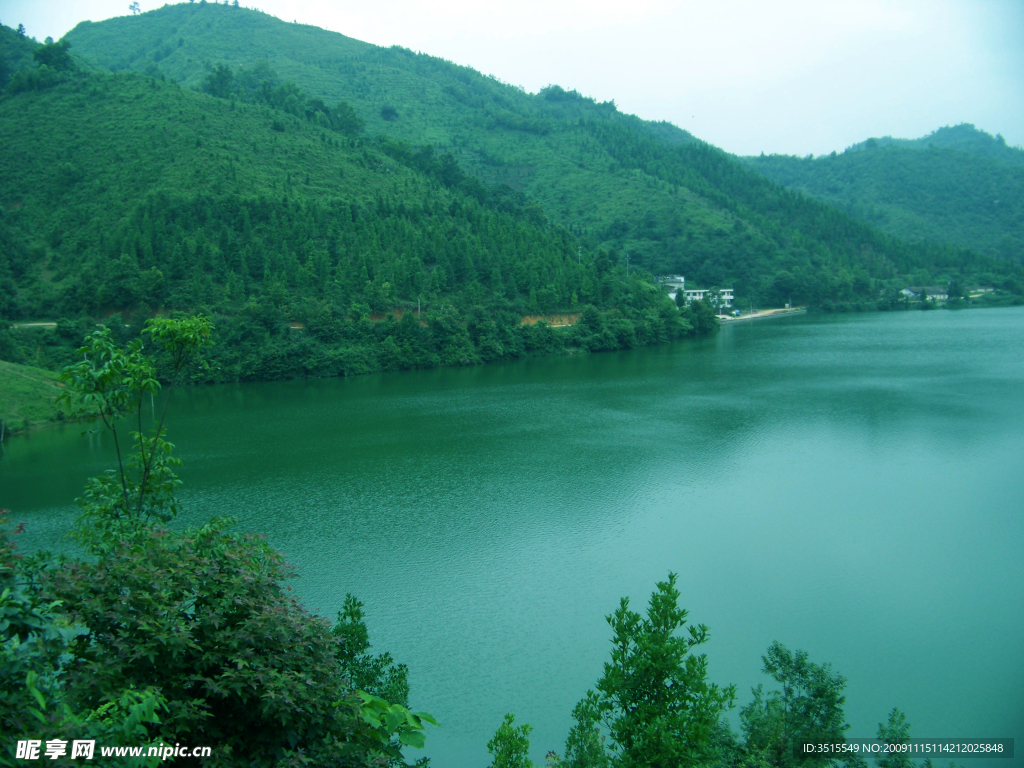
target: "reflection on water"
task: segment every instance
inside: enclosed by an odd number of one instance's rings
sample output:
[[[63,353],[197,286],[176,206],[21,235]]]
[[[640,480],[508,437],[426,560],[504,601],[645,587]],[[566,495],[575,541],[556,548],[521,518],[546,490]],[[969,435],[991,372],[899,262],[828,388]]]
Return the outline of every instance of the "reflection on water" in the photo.
[[[847,715],[853,737],[870,737],[894,705],[906,712],[917,736],[1024,738],[1024,518],[1024,310],[784,318],[729,327],[710,339],[633,352],[536,360],[478,368],[185,390],[175,393],[170,436],[183,458],[187,523],[226,513],[267,536],[300,569],[295,588],[313,610],[332,616],[349,590],[366,602],[374,643],[410,665],[414,706],[434,713],[444,725],[427,739],[438,767],[486,765],[486,744],[507,710],[533,725],[534,760],[563,746],[572,706],[598,678],[609,649],[605,617],[625,594],[642,606],[657,580],[677,570],[691,618],[712,628],[707,652],[715,681],[738,684],[743,704],[762,676],[760,657],[775,638],[832,665],[848,678]],[[0,468],[0,503],[29,523],[29,544],[59,547],[84,479],[111,464],[106,437],[65,427],[9,441]]]

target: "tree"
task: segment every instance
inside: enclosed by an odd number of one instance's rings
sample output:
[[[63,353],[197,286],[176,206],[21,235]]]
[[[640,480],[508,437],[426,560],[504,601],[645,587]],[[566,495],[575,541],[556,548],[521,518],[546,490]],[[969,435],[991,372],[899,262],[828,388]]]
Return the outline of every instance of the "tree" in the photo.
[[[762,754],[770,765],[785,768],[792,766],[823,766],[837,763],[832,757],[805,753],[800,746],[804,743],[844,743],[846,726],[843,713],[845,677],[832,672],[830,664],[818,665],[811,662],[805,651],[791,652],[776,640],[763,658],[765,672],[782,686],[782,690],[765,694],[761,685],[753,690],[754,700],[739,712],[748,750],[752,754]]]
[[[649,603],[646,618],[629,609],[629,598],[623,598],[618,609],[606,618],[613,631],[612,659],[604,665],[604,675],[574,710],[576,723],[566,747],[566,763],[576,768],[591,766],[673,768],[696,764],[702,757],[722,713],[733,705],[735,686],[723,688],[707,682],[707,656],[691,651],[709,640],[706,625],[689,626],[686,636],[679,636],[686,623],[687,611],[678,607],[677,574],[670,573],[667,581],[658,583]],[[609,746],[602,749],[598,732],[599,723],[608,733]]]
[[[375,656],[366,652],[371,648],[367,628],[364,621],[363,603],[350,594],[346,594],[342,611],[338,613],[337,621],[331,632],[332,636],[338,639],[337,655],[342,672],[352,688],[366,691],[393,703],[408,706],[409,687],[408,678],[408,668],[403,664],[395,664],[389,652]]]
[[[91,334],[77,353],[83,360],[63,369],[60,380],[67,386],[59,399],[71,418],[100,420],[113,437],[119,468],[89,481],[80,503],[86,517],[105,526],[135,520],[148,523],[154,520],[168,522],[178,512],[174,492],[179,482],[172,469],[180,463],[170,455],[172,446],[163,439],[170,394],[184,371],[210,340],[212,325],[207,318],[193,317],[181,320],[159,318],[148,321],[144,332],[158,350],[159,359],[155,360],[144,355],[141,339],[130,343],[126,349],[119,349],[113,342],[109,327]],[[160,386],[157,376],[157,365],[162,366],[171,386],[156,426],[145,436],[142,431],[142,403],[144,395],[154,396]],[[127,455],[123,452],[116,427],[118,420],[133,415],[138,429],[130,434],[135,448]]]
[[[83,629],[68,622],[59,605],[42,587],[45,558],[35,556],[27,561],[15,553],[4,510],[0,510],[0,730],[6,737],[0,756],[0,767],[21,765],[16,753],[18,739],[55,740],[94,739],[107,746],[134,746],[150,737],[147,728],[160,722],[160,713],[166,710],[166,702],[158,691],[149,688],[125,690],[95,708],[73,708],[67,688],[65,671],[70,645]],[[160,758],[145,758],[139,764],[153,768],[160,762]]]
[[[129,7],[130,12],[134,15],[139,14],[141,10],[138,2],[137,1],[130,4]]]
[[[338,131],[350,136],[355,136],[363,130],[364,126],[364,122],[350,105],[345,102],[339,102],[330,112],[330,121],[333,128]]]
[[[913,762],[910,758],[908,752],[902,751],[901,747],[903,747],[909,743],[910,735],[910,726],[907,722],[905,714],[894,708],[890,713],[886,724],[879,723],[877,737],[879,742],[889,746],[890,751],[876,761],[878,768],[913,768]]]
[[[687,318],[692,324],[698,334],[709,333],[719,327],[719,322],[715,308],[709,298],[702,300],[693,300],[689,306],[690,314]]]
[[[203,82],[202,88],[207,93],[218,98],[226,99],[230,97],[233,90],[233,84],[234,76],[230,67],[224,64],[219,64],[214,67],[213,71],[209,73]]]
[[[513,726],[515,718],[513,714],[506,714],[502,724],[488,743],[487,748],[492,757],[492,762],[490,768],[533,768],[533,764],[528,755],[530,746],[528,737],[533,728],[528,724],[524,724],[518,727]]]
[[[574,724],[570,730],[566,743],[564,765],[568,768],[606,768],[610,765],[608,753],[605,746],[606,739],[600,732],[599,702],[595,693],[589,691],[587,696],[576,705],[573,712]]]
[[[27,33],[25,28],[23,24],[19,23],[16,32],[20,37],[25,37]]]

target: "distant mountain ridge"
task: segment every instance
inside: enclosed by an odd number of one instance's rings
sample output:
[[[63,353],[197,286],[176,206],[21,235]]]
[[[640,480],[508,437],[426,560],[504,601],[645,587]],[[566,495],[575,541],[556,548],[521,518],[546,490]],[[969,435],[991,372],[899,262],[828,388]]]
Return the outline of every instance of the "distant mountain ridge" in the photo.
[[[992,136],[968,123],[939,129],[921,139],[876,138],[857,143],[842,153],[805,158],[777,155],[744,158],[744,162],[778,184],[833,205],[857,219],[904,240],[915,242],[930,241],[970,249],[1018,264],[1024,263],[1024,149],[1008,146],[1000,135]]]
[[[1008,145],[1000,133],[993,136],[969,123],[963,123],[955,126],[945,126],[934,131],[926,136],[915,139],[901,139],[888,136],[870,139],[850,146],[847,151],[863,150],[871,146],[895,146],[903,148],[923,150],[931,148],[953,149],[968,152],[1015,165],[1024,167],[1024,149]]]

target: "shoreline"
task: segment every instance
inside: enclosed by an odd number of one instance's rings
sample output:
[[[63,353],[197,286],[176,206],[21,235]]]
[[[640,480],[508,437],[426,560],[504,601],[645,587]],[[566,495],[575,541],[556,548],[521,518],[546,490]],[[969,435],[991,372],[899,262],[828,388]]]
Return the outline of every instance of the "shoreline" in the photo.
[[[808,310],[806,307],[796,307],[792,308],[784,308],[764,310],[758,311],[751,314],[744,314],[737,317],[725,315],[717,315],[722,324],[726,324],[740,321],[761,319],[769,317],[776,317],[785,315],[806,314]]]

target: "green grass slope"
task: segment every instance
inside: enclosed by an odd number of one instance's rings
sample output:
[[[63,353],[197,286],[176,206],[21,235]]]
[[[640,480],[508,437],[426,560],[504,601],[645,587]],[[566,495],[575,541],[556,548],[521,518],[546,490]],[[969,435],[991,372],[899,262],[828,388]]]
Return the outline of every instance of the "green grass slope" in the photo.
[[[841,154],[804,159],[787,156],[766,156],[745,158],[752,167],[778,184],[839,207],[852,216],[894,236],[909,241],[933,241],[974,250],[1017,263],[1024,263],[1024,152],[969,126],[942,129],[919,140],[878,139],[858,144]]]
[[[669,124],[652,124],[618,112],[613,103],[600,103],[552,85],[535,96],[450,62],[398,48],[383,49],[312,27],[286,23],[259,12],[219,4],[174,4],[142,15],[79,25],[68,36],[74,51],[93,66],[115,71],[129,70],[165,76],[188,87],[201,87],[215,67],[227,64],[235,73],[264,61],[281,79],[296,82],[305,92],[330,104],[340,100],[350,103],[365,121],[367,134],[388,136],[453,152],[462,166],[488,184],[506,184],[540,202],[545,212],[595,248],[600,246],[655,273],[684,272],[693,283],[733,285],[738,294],[762,301],[796,300],[821,304],[878,298],[878,283],[921,269],[938,279],[952,272],[974,274],[991,266],[969,254],[931,246],[913,248],[883,235],[831,207],[786,192],[728,156]]]
[[[39,368],[0,361],[0,418],[5,424],[5,432],[10,434],[57,421],[59,410],[54,401],[62,389],[54,373]]]

